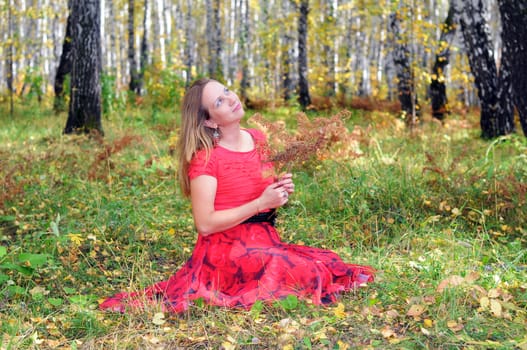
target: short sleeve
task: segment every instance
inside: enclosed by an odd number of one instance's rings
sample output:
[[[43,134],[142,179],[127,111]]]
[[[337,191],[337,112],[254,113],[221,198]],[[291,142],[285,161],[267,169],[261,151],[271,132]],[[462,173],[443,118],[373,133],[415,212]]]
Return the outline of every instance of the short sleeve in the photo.
[[[188,171],[188,175],[191,180],[201,175],[208,175],[216,177],[217,171],[216,160],[212,151],[207,160],[207,152],[204,150],[199,150],[195,155],[190,162]]]

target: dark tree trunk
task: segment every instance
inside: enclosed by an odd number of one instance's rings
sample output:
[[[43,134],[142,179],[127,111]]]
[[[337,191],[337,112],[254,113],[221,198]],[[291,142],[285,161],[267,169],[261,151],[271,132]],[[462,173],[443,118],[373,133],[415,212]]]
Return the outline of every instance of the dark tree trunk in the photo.
[[[249,0],[242,0],[242,8],[243,10],[241,15],[242,19],[242,24],[240,36],[241,65],[240,96],[243,101],[248,101],[247,91],[249,88],[249,48],[250,22],[249,24],[250,13]]]
[[[524,135],[527,136],[527,42],[527,1],[509,0],[498,0],[499,5],[502,25],[502,37],[504,48],[502,59],[507,55],[507,62],[510,66],[514,104],[518,112],[520,121]]]
[[[330,42],[323,45],[323,48],[325,52],[323,57],[324,63],[327,67],[326,90],[325,95],[333,98],[336,94],[336,75],[335,52],[335,38],[333,34],[335,24],[336,20],[335,13],[334,2],[329,2],[329,1],[324,4],[325,17],[324,21],[326,26],[329,27],[330,35]]]
[[[499,76],[492,52],[492,45],[485,18],[487,10],[482,0],[456,0],[456,10],[459,14],[461,27],[468,57],[481,105],[480,125],[482,130],[482,137],[487,139],[509,134],[514,131],[512,101],[507,94],[511,87],[509,67],[507,60],[501,63]]]
[[[210,77],[221,81],[223,78],[223,74],[221,60],[222,46],[221,35],[220,0],[207,0],[207,37],[209,57],[209,61],[208,72]]]
[[[430,94],[432,110],[432,116],[439,120],[443,120],[446,114],[450,113],[446,92],[444,69],[449,64],[450,52],[450,46],[456,32],[454,17],[454,6],[450,5],[447,17],[441,28],[441,33],[439,41],[439,48],[436,54],[436,57],[434,65],[432,69],[432,80],[430,86]]]
[[[148,6],[148,0],[144,0],[144,5],[143,30],[143,34],[141,42],[140,53],[140,69],[138,73],[137,89],[137,93],[141,96],[144,92],[144,76],[148,62],[148,30],[147,26]]]
[[[72,48],[73,46],[72,29],[71,0],[68,3],[68,7],[70,11],[67,21],[65,34],[60,61],[56,73],[54,85],[54,91],[55,95],[54,104],[54,110],[57,112],[61,111],[65,109],[64,96],[64,83],[67,75],[71,73],[72,65]]]
[[[193,43],[192,30],[195,26],[194,25],[194,20],[192,16],[192,0],[187,0],[186,3],[187,7],[187,11],[185,17],[186,24],[185,33],[186,37],[185,46],[185,54],[186,86],[189,87],[192,81],[192,72],[193,60],[192,47]]]
[[[286,24],[284,18],[283,20],[281,33],[280,35],[282,44],[281,47],[282,50],[281,55],[281,94],[285,102],[289,101],[294,93],[295,86],[291,75],[292,71],[292,63],[291,59],[294,55],[294,39]],[[282,1],[282,9],[285,18],[291,13],[291,4],[286,1]]]
[[[130,79],[129,86],[129,90],[136,93],[136,94],[140,94],[140,87],[138,74],[137,67],[137,62],[135,52],[134,42],[135,36],[135,27],[134,23],[135,11],[135,0],[129,0],[128,3],[128,51],[129,71]]]
[[[420,115],[420,108],[415,90],[414,77],[411,60],[412,55],[408,47],[408,39],[403,36],[401,25],[400,13],[394,13],[390,15],[389,27],[393,37],[393,50],[392,52],[397,80],[398,97],[404,117],[408,125],[413,126]]]
[[[14,79],[13,56],[13,37],[12,39],[13,31],[13,23],[11,8],[11,1],[9,1],[7,5],[8,11],[8,36],[10,40],[10,43],[7,49],[8,51],[6,62],[6,67],[7,71],[6,78],[7,87],[9,91],[10,101],[10,114],[12,118],[14,111],[14,83],[13,85]]]
[[[223,80],[224,76],[223,71],[223,67],[221,59],[222,59],[222,42],[221,27],[220,4],[220,0],[215,0],[214,13],[214,19],[216,32],[215,35],[215,56],[216,78]]]
[[[88,133],[94,130],[102,134],[101,113],[101,84],[100,80],[101,66],[100,0],[73,0],[71,9],[72,25],[73,50],[71,80],[70,104],[67,122],[64,130],[64,134],[79,133]]]
[[[297,6],[299,11],[298,24],[298,39],[299,81],[298,90],[299,96],[299,104],[305,109],[311,104],[311,100],[309,92],[308,73],[307,36],[308,26],[309,0],[301,0]]]
[[[291,50],[290,46],[292,43],[292,39],[289,33],[284,33],[283,36],[284,46],[285,46],[282,57],[282,94],[284,101],[289,101],[294,91],[293,84],[291,76]]]

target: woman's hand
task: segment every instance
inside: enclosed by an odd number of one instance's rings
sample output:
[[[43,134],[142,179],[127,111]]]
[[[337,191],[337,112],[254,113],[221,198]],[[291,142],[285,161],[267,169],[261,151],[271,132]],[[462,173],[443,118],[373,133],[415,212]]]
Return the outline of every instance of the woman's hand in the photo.
[[[294,191],[295,186],[292,179],[293,175],[290,173],[286,173],[280,177],[278,183],[280,183],[283,187],[288,193],[288,194],[292,194]]]
[[[267,187],[259,198],[259,211],[263,211],[272,208],[277,208],[285,205],[288,201],[290,193],[291,195],[294,191],[294,184],[292,178],[292,174],[289,173],[282,176],[275,182]]]

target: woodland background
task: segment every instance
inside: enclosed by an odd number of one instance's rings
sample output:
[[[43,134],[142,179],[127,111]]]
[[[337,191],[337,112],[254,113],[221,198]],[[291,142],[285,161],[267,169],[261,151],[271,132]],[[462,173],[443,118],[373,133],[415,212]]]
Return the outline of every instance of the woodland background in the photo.
[[[359,0],[305,1],[268,0],[196,1],[185,0],[101,1],[0,0],[0,285],[0,349],[8,349],[450,349],[527,349],[527,248],[527,148],[525,108],[527,4],[526,0],[379,1]],[[372,265],[378,270],[374,284],[343,295],[336,304],[322,308],[292,297],[269,304],[257,303],[249,310],[212,308],[198,300],[184,315],[167,314],[155,307],[124,315],[98,311],[98,303],[113,292],[138,290],[168,277],[189,258],[196,236],[189,203],[180,193],[175,180],[174,147],[178,139],[179,102],[190,81],[201,76],[217,77],[242,96],[248,111],[244,124],[253,127],[267,123],[270,140],[277,147],[299,139],[316,141],[325,130],[325,148],[309,154],[309,159],[292,163],[296,187],[294,196],[280,212],[277,226],[284,241],[332,249],[349,262]]]
[[[435,0],[417,2],[413,0],[351,1],[292,1],[209,0],[204,2],[156,0],[134,1],[53,2],[33,0],[3,1],[0,16],[4,19],[0,25],[4,38],[0,49],[5,59],[0,62],[0,69],[6,76],[0,80],[0,91],[10,91],[18,96],[35,95],[40,99],[54,88],[56,96],[63,96],[65,79],[72,70],[84,75],[79,81],[86,85],[92,77],[96,100],[102,85],[104,109],[109,110],[125,89],[150,97],[153,106],[176,104],[186,86],[196,77],[206,75],[217,78],[238,91],[249,107],[260,107],[263,101],[274,106],[294,97],[304,108],[327,108],[337,105],[350,105],[355,97],[398,102],[410,125],[418,119],[422,106],[432,105],[432,115],[441,120],[452,107],[463,108],[480,104],[483,137],[504,135],[514,131],[514,104],[519,111],[520,121],[525,125],[525,99],[521,93],[525,74],[525,5],[520,2],[484,0],[459,1]],[[83,27],[89,36],[73,35],[73,29]],[[74,61],[78,69],[71,69]]]

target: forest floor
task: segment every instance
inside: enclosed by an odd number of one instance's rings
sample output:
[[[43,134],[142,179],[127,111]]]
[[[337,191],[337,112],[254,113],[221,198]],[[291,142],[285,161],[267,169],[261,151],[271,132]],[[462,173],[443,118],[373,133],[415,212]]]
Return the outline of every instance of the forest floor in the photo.
[[[67,117],[29,106],[18,109],[12,119],[4,109],[0,115],[0,343],[0,349],[424,349],[527,349],[527,139],[521,134],[490,141],[481,140],[477,115],[450,115],[444,125],[427,119],[411,131],[390,113],[353,111],[347,125],[357,131],[357,157],[334,159],[330,154],[319,162],[309,162],[295,170],[296,191],[288,206],[280,210],[278,227],[284,241],[332,249],[346,261],[374,266],[378,272],[374,283],[342,296],[336,304],[322,307],[291,297],[272,304],[257,303],[249,310],[209,307],[198,301],[188,312],[178,315],[164,313],[155,307],[133,314],[118,314],[98,311],[97,304],[105,297],[122,290],[136,290],[168,277],[189,258],[196,237],[188,201],[180,196],[175,177],[175,161],[172,153],[176,138],[176,113],[129,109],[104,118],[105,137],[65,136],[61,133]],[[261,113],[290,124],[295,113],[282,108]]]

